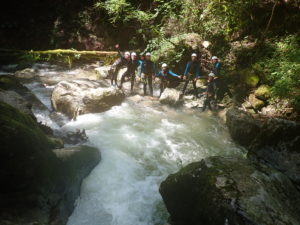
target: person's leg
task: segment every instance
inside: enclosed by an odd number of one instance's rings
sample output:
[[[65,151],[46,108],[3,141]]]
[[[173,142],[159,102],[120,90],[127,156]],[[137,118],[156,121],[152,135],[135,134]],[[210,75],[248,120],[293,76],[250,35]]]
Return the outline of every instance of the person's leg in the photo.
[[[133,72],[131,75],[131,93],[133,90],[135,78],[135,74]]]
[[[111,85],[114,85],[115,76],[117,75],[115,75],[117,72],[116,68],[111,68],[111,75],[110,73],[111,77]]]
[[[183,88],[182,94],[185,95],[186,89],[188,85],[189,81],[190,80],[186,80]]]
[[[207,110],[206,109],[208,97],[206,97],[204,101],[203,107],[202,110],[203,111]]]
[[[163,80],[161,78],[160,89],[160,95],[158,96],[161,96],[163,92],[164,89],[163,84]]]
[[[147,85],[147,81],[146,77],[147,79],[146,74],[142,73],[141,76],[141,77],[143,84],[144,95],[146,95]]]
[[[207,105],[210,111],[211,110],[212,110],[211,104],[212,98],[213,97],[208,97],[207,100]]]
[[[125,77],[129,76],[128,75],[128,71],[126,70],[122,75],[120,87],[121,89],[125,80]]]
[[[196,84],[196,81],[193,80],[194,96],[195,94],[196,98],[198,96],[198,92]]]
[[[150,96],[153,96],[153,92],[152,79],[152,75],[148,75],[148,80],[150,92]]]

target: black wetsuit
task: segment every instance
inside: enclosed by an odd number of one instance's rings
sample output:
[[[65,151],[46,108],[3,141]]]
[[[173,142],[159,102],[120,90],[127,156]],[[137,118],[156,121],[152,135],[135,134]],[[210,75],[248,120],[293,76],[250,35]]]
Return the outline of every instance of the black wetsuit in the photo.
[[[210,81],[209,81],[207,85],[206,95],[206,99],[205,99],[203,107],[203,111],[205,111],[206,107],[208,106],[209,109],[212,110],[211,103],[215,98],[216,89],[216,85],[214,81],[214,80]]]
[[[170,70],[162,71],[164,70],[160,71],[157,75],[157,77],[159,77],[161,81],[160,86],[160,95],[162,94],[166,87],[168,87],[169,83],[172,81],[172,77],[174,80],[175,76],[178,80],[178,75],[174,73]]]
[[[140,65],[139,60],[137,59],[135,60],[130,60],[127,64],[127,69],[123,74],[121,79],[121,83],[120,87],[122,88],[122,86],[125,80],[125,77],[131,77],[131,91],[133,91],[133,89],[135,78],[135,73],[137,69]]]
[[[153,75],[155,75],[155,65],[153,61],[145,59],[147,60],[142,61],[141,66],[140,64],[140,69],[141,77],[143,81],[143,82],[144,95],[146,95],[147,83],[148,83],[150,91],[150,95],[153,96],[152,78]]]
[[[195,78],[199,78],[201,71],[201,70],[200,66],[199,61],[191,61],[187,63],[186,68],[184,74],[184,75],[186,78],[185,83],[183,89],[183,95],[184,95],[188,84],[190,80],[192,80],[193,86],[195,93],[196,97],[198,93],[197,90]]]
[[[215,74],[216,78],[214,81],[217,88],[216,93],[217,100],[221,100],[223,99],[225,94],[227,93],[229,97],[232,97],[232,94],[229,89],[227,84],[224,80],[220,73],[221,73],[221,63],[219,62],[215,62],[217,63],[213,63],[213,67],[212,72]]]
[[[115,81],[115,85],[117,85],[117,78],[119,70],[124,66],[126,66],[127,67],[130,61],[126,59],[125,58],[125,57],[121,55],[120,51],[118,51],[119,58],[114,62],[112,66],[111,77],[111,85],[113,85]]]

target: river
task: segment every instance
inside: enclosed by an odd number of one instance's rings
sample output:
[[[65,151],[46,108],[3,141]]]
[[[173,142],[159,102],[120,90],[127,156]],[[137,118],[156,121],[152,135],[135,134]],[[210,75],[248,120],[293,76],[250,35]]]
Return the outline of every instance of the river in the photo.
[[[68,225],[166,225],[168,216],[159,193],[159,185],[170,173],[174,173],[183,166],[209,156],[243,154],[243,149],[233,143],[229,136],[227,128],[219,118],[195,111],[186,111],[182,109],[174,109],[160,105],[157,100],[152,100],[146,97],[134,96],[127,99],[123,104],[103,113],[82,115],[78,117],[77,121],[66,121],[64,126],[58,129],[65,131],[79,129],[85,129],[91,145],[98,147],[101,152],[102,160],[82,183],[81,194],[76,203],[75,209],[68,221]],[[53,86],[44,87],[38,81],[26,84],[51,111],[50,97]],[[44,112],[35,112],[40,121],[44,122],[57,130],[58,125],[48,117],[50,113]],[[43,67],[39,72],[44,75],[59,76],[60,72]]]

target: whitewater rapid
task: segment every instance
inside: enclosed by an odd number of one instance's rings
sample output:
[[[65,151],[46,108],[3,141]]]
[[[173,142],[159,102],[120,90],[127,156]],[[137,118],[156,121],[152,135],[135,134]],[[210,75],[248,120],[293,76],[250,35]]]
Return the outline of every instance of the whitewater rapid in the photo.
[[[80,116],[77,121],[68,123],[63,130],[85,129],[91,143],[100,149],[102,156],[102,161],[83,182],[81,190],[81,195],[77,202],[77,205],[67,225],[166,225],[168,215],[162,201],[159,191],[159,186],[168,174],[175,172],[184,165],[194,161],[200,160],[205,157],[215,155],[222,155],[241,154],[241,150],[230,141],[226,128],[215,118],[210,118],[204,115],[187,114],[174,110],[164,111],[128,101],[116,107],[107,112],[99,114],[93,114]]]
[[[50,97],[54,86],[45,86],[38,81],[25,84],[42,102],[46,106],[45,110],[36,109],[34,112],[39,121],[57,130],[66,131],[80,129],[85,129],[89,140],[89,144],[97,147],[101,153],[102,160],[82,183],[80,198],[78,198],[74,212],[69,218],[67,225],[166,225],[168,216],[159,192],[159,185],[169,174],[177,171],[185,165],[192,162],[197,161],[209,156],[243,154],[243,150],[231,141],[227,128],[221,120],[215,117],[195,111],[184,111],[163,106],[156,100],[152,100],[146,97],[136,96],[128,98],[123,104],[103,113],[82,115],[78,117],[76,121],[69,121],[65,118],[63,122],[64,126],[60,127],[56,122],[51,119],[51,106]],[[57,71],[56,67],[50,67],[46,63],[37,67],[38,75],[53,77],[59,81],[60,73],[72,75],[75,71]]]

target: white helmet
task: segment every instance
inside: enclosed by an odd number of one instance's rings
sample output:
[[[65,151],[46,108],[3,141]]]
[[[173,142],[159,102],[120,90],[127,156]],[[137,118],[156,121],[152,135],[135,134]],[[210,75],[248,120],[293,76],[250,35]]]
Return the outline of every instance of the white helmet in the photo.
[[[148,52],[147,51],[146,56],[151,56],[151,54],[152,53]]]
[[[137,55],[134,51],[133,53],[132,51],[131,56],[137,56]]]
[[[213,60],[215,60],[219,58],[217,56],[213,56],[212,59]]]
[[[190,56],[193,57],[197,57],[197,55],[198,54],[194,53]]]
[[[130,56],[130,52],[126,51],[124,55],[126,55]]]
[[[162,66],[162,68],[167,67],[169,66],[165,63],[163,63]]]
[[[213,77],[215,77],[215,74],[211,72],[211,73],[208,74],[208,76]]]

